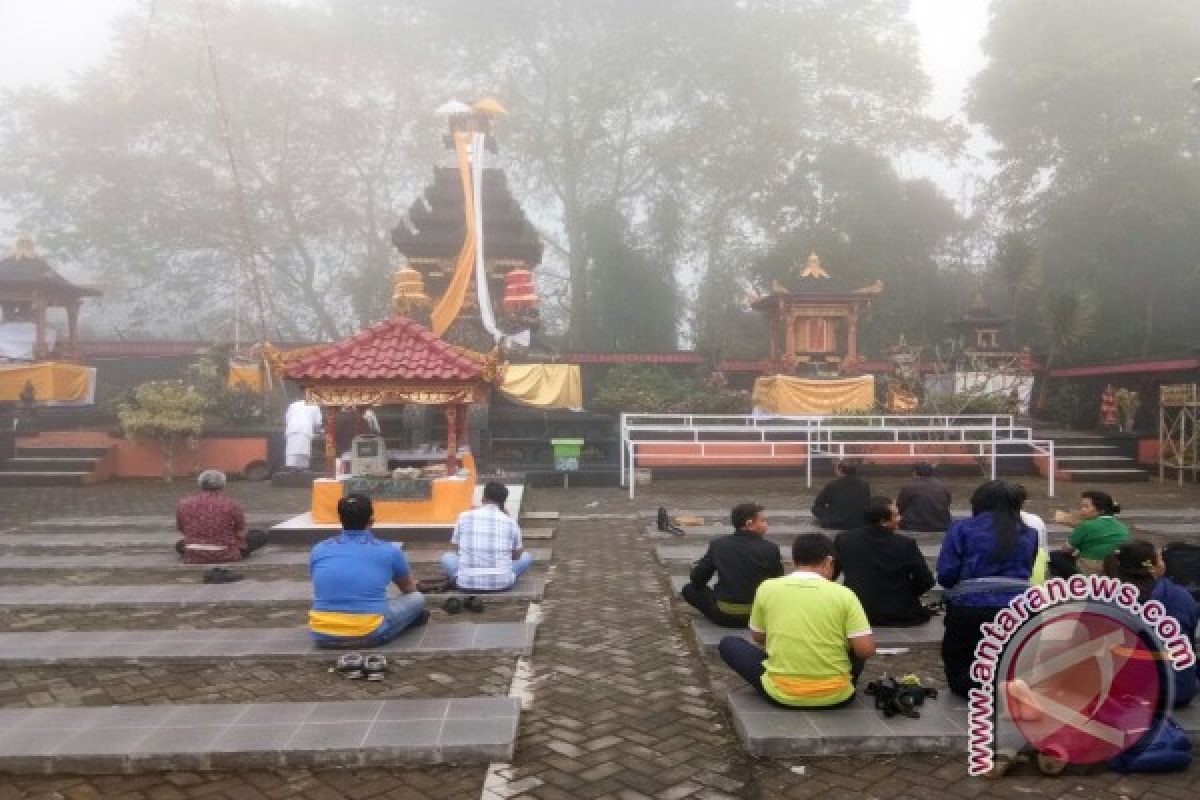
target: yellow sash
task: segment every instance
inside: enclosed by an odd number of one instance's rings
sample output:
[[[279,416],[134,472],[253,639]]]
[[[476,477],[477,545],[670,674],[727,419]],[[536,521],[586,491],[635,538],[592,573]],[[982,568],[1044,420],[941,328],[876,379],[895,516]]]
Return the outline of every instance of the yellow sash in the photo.
[[[313,632],[324,635],[350,638],[364,636],[374,632],[382,625],[384,618],[382,614],[360,614],[340,612],[309,610],[309,627]]]

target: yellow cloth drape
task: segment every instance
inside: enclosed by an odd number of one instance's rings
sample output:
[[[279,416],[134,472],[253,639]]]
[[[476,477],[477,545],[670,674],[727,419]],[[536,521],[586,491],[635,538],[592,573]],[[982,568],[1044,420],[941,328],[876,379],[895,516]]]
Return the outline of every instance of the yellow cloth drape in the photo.
[[[259,393],[263,392],[263,377],[261,371],[257,365],[231,365],[227,379],[227,387],[235,390],[241,383],[246,389]]]
[[[457,259],[453,276],[445,292],[431,314],[431,329],[436,336],[442,336],[457,317],[462,307],[472,274],[475,258],[476,237],[474,215],[474,201],[467,148],[468,134],[456,132],[454,138],[464,195],[464,209],[466,221],[466,237]]]
[[[888,411],[892,413],[911,413],[917,410],[919,403],[918,398],[909,390],[901,386],[893,386],[889,389],[888,398]]]
[[[786,415],[831,414],[847,411],[861,411],[873,408],[875,400],[874,377],[870,375],[844,379],[803,379],[780,375],[760,377],[755,383],[752,396],[754,407],[768,413]]]
[[[0,366],[0,401],[18,401],[27,381],[33,384],[37,404],[88,405],[94,402],[96,369],[85,366],[53,362]]]
[[[582,411],[581,371],[579,365],[567,364],[510,364],[506,368],[499,388],[505,395],[525,404],[541,408],[554,408]]]

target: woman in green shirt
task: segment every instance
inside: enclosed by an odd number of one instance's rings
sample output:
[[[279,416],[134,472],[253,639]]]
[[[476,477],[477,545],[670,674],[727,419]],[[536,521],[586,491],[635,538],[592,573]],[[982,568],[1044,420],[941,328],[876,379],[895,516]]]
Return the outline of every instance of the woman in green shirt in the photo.
[[[1108,493],[1093,490],[1083,492],[1080,507],[1073,530],[1068,539],[1069,548],[1075,556],[1078,571],[1084,574],[1103,574],[1103,560],[1130,538],[1129,529],[1115,517],[1120,511],[1120,506]]]

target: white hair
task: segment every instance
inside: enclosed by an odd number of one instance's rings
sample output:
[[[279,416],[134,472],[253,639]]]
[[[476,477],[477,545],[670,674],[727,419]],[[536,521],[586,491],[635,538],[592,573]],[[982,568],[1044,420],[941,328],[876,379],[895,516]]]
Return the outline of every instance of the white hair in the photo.
[[[201,472],[198,478],[198,484],[201,490],[206,490],[215,491],[224,489],[226,484],[226,476],[223,472],[213,469],[209,469]]]

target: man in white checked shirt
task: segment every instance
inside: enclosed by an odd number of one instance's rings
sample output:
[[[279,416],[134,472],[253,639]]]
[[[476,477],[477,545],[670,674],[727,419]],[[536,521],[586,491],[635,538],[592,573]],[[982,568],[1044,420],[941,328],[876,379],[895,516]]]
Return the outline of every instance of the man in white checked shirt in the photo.
[[[446,574],[461,590],[486,592],[510,589],[516,581],[533,563],[532,555],[522,552],[522,540],[520,528],[507,514],[504,507],[508,497],[508,488],[499,482],[489,482],[484,487],[482,497],[483,507],[464,512],[458,517],[451,541],[458,549],[457,553],[445,553],[440,561]]]

